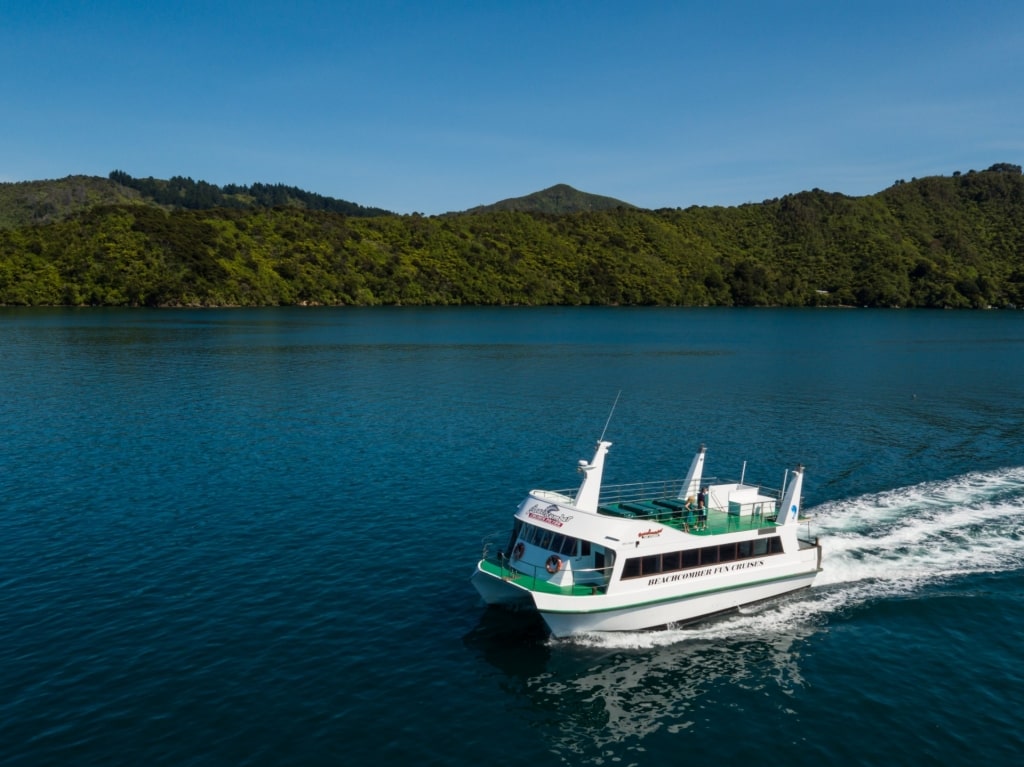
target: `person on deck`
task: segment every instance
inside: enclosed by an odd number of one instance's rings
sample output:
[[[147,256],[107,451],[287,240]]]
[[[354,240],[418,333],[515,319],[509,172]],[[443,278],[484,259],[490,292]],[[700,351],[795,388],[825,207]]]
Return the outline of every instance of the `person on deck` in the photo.
[[[690,495],[686,499],[684,507],[686,512],[685,521],[686,530],[689,531],[689,528],[694,525],[695,519],[696,502],[694,496]]]
[[[697,520],[698,528],[706,530],[707,528],[707,486],[702,486],[697,497]]]

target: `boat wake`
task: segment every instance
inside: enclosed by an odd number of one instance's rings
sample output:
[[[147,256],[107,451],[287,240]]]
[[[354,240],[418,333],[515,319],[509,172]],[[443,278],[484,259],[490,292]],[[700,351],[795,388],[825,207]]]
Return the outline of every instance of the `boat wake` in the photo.
[[[594,633],[556,641],[603,648],[649,648],[696,640],[713,641],[807,636],[837,613],[874,600],[911,596],[927,586],[976,574],[1006,572],[1024,568],[1024,466],[973,474],[823,504],[805,511],[812,521],[812,533],[820,535],[823,551],[823,569],[810,590],[741,609],[737,614],[693,627],[667,629],[644,632]]]

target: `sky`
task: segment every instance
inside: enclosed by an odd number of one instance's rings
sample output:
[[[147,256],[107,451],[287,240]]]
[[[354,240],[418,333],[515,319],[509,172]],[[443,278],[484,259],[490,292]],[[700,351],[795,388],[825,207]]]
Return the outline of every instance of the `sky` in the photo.
[[[80,175],[106,176],[115,168],[137,177],[185,176],[217,184],[280,183],[356,203],[403,213],[441,214],[529,194],[560,183],[646,208],[744,204],[815,188],[856,196],[874,194],[897,181],[1024,161],[1024,1],[974,0],[609,1],[291,0],[220,0],[149,3],[132,0],[1,0],[0,5],[0,183]]]

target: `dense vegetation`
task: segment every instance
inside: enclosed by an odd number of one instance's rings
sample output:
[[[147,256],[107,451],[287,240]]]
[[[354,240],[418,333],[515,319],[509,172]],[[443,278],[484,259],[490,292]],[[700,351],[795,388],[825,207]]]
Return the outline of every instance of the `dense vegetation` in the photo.
[[[739,207],[697,207],[651,211],[626,207],[565,214],[497,210],[432,217],[391,215],[367,217],[295,206],[191,209],[180,205],[169,209],[135,200],[93,205],[60,220],[0,228],[0,303],[19,305],[395,305],[399,304],[648,305],[839,305],[966,308],[1024,306],[1024,177],[1019,166],[1002,164],[983,171],[901,182],[873,196],[857,198],[815,190]]]
[[[114,170],[108,177],[116,183],[139,192],[142,197],[162,205],[197,210],[221,207],[244,209],[289,206],[312,210],[329,211],[352,216],[369,216],[388,215],[389,211],[376,208],[368,208],[354,203],[327,197],[282,184],[268,184],[256,183],[250,186],[233,184],[222,187],[203,181],[196,181],[187,177],[175,176],[168,180],[155,179],[150,176],[144,179],[134,178],[122,171]]]
[[[0,183],[0,229],[58,221],[99,205],[108,204],[131,204],[143,202],[138,192],[99,177],[79,176],[70,176],[59,180],[10,183]]]
[[[559,184],[522,197],[506,199],[493,204],[475,207],[466,212],[471,213],[510,211],[544,213],[558,215],[563,214],[615,209],[621,207],[630,208],[634,206],[614,198],[581,192],[566,184]]]

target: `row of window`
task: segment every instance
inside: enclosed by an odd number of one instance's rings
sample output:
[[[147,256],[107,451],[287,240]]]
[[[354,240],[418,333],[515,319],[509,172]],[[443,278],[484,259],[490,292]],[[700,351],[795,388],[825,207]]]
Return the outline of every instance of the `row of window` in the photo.
[[[687,550],[627,559],[623,568],[622,579],[648,576],[774,554],[781,554],[783,550],[781,539],[776,535],[770,537]]]
[[[512,537],[513,542],[518,539],[554,553],[569,557],[588,556],[590,552],[590,542],[517,521]]]

